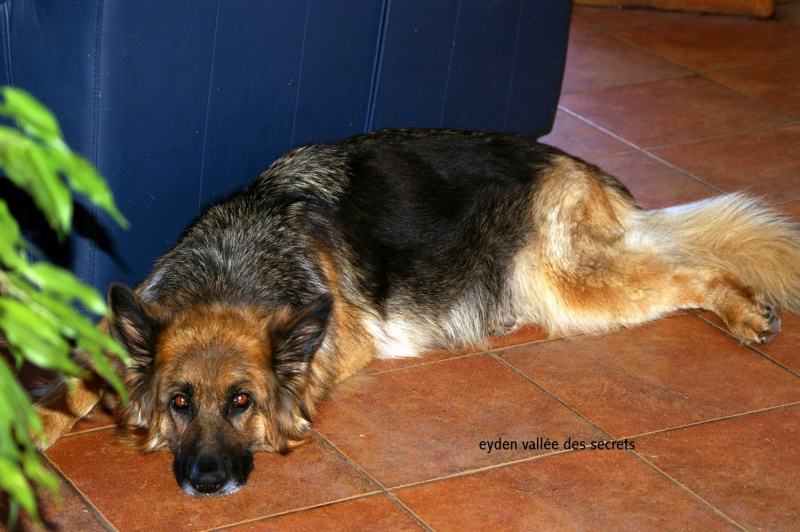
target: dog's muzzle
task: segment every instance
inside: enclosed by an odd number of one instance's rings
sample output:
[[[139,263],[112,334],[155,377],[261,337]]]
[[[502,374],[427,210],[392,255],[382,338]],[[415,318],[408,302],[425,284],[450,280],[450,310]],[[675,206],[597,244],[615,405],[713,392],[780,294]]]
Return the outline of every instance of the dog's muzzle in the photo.
[[[176,453],[173,468],[178,484],[185,493],[194,496],[215,496],[226,495],[234,493],[243,487],[253,467],[253,461],[251,453],[223,454],[195,454],[182,449]]]

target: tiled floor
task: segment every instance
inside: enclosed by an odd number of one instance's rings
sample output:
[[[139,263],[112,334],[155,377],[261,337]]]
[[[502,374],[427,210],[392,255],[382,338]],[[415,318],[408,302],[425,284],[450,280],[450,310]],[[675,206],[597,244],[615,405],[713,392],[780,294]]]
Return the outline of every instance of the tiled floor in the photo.
[[[549,339],[534,328],[496,339],[491,350],[462,353],[435,352],[425,359],[375,363],[367,374],[344,385],[325,406],[316,428],[318,441],[287,456],[259,455],[249,485],[234,496],[212,499],[190,499],[174,484],[169,453],[142,455],[115,445],[107,416],[96,414],[45,454],[62,481],[63,505],[58,511],[47,495],[42,502],[48,524],[60,529],[180,530],[228,527],[247,529],[407,529],[464,530],[490,526],[502,529],[704,529],[800,530],[800,317],[784,315],[784,332],[763,348],[744,347],[727,335],[714,316],[703,313],[682,313],[649,325],[608,335]],[[761,22],[742,18],[590,8],[576,8],[563,96],[555,128],[544,140],[584,157],[621,177],[646,207],[655,208],[744,188],[773,198],[787,214],[800,220],[800,1],[780,2],[777,21]],[[568,440],[576,445],[607,440],[617,441],[621,449],[564,449]],[[518,447],[487,451],[481,443],[501,441]]]

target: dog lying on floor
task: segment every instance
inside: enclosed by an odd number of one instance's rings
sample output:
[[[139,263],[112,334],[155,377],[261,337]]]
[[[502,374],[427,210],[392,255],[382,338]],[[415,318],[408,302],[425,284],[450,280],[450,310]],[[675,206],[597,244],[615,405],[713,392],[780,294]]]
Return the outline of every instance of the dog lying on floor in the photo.
[[[380,357],[408,357],[435,346],[483,345],[489,333],[505,323],[537,324],[550,331],[597,332],[643,323],[680,308],[703,308],[717,313],[741,343],[766,343],[781,329],[775,307],[800,311],[800,229],[751,198],[735,194],[668,209],[646,211],[639,207],[623,184],[594,166],[520,135],[432,130],[398,130],[365,134],[338,143],[307,146],[291,150],[240,192],[205,210],[136,290],[114,283],[107,292],[113,318],[100,324],[128,350],[134,363],[117,369],[130,392],[131,402],[116,409],[127,441],[142,451],[169,450],[175,452],[174,471],[181,488],[191,496],[235,493],[247,481],[256,451],[286,452],[308,439],[310,423],[331,387]],[[42,449],[56,441],[109,392],[104,382],[94,377],[68,385],[58,383],[37,405],[47,434]]]

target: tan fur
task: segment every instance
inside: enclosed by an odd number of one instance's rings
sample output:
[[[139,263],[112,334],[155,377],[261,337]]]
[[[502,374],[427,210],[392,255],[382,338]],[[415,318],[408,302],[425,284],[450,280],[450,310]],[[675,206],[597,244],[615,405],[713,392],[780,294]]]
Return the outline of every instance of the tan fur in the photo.
[[[731,194],[711,199],[652,212],[644,222],[651,231],[669,232],[678,245],[671,251],[678,260],[694,261],[726,270],[736,276],[744,285],[753,288],[756,296],[777,307],[800,312],[800,225],[779,215],[757,199],[739,194]]]
[[[229,386],[248,379],[265,394],[269,386],[261,369],[269,364],[269,355],[267,335],[268,322],[264,316],[250,309],[215,306],[193,309],[176,315],[162,334],[157,349],[159,355],[155,361],[155,373],[159,381],[152,384],[160,393],[153,404],[145,405],[146,411],[142,411],[133,403],[122,409],[121,422],[128,430],[128,442],[145,451],[150,451],[168,448],[169,440],[179,432],[180,427],[174,427],[164,413],[178,382],[196,383],[199,391],[213,390],[213,393],[197,398],[211,409],[216,402],[224,401]],[[249,417],[241,428],[242,433],[254,434],[254,441],[263,440],[264,424],[253,423]],[[226,345],[225,356],[211,355],[213,345]]]
[[[359,371],[374,360],[376,348],[375,339],[365,326],[367,315],[365,311],[348,301],[352,297],[343,297],[345,291],[352,293],[343,277],[341,265],[336,264],[332,251],[318,247],[320,261],[330,292],[334,295],[334,300],[329,337],[323,344],[321,356],[312,363],[312,371],[321,377],[323,373],[329,373],[328,381],[339,382]]]
[[[734,195],[682,207],[648,212],[641,210],[619,190],[608,185],[608,177],[589,166],[566,156],[556,163],[532,201],[532,223],[541,230],[516,258],[510,290],[517,310],[524,320],[543,325],[550,331],[597,332],[641,323],[680,308],[704,308],[719,314],[737,338],[746,343],[765,341],[776,332],[767,303],[793,308],[800,302],[800,238],[796,225],[787,222],[750,199]]]
[[[56,383],[34,407],[42,423],[45,438],[36,440],[37,448],[41,450],[47,449],[71,429],[78,420],[86,416],[99,403],[107,385],[103,380],[93,372],[86,379],[72,378],[62,380]]]

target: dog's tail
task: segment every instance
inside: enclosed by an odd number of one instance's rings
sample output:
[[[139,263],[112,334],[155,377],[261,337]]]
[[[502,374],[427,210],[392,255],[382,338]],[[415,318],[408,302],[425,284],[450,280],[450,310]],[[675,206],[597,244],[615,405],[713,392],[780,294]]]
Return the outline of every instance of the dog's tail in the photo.
[[[668,247],[677,260],[697,263],[722,269],[732,273],[762,301],[779,308],[800,312],[800,225],[777,213],[758,199],[741,194],[730,194],[685,205],[649,212],[646,223],[669,241]]]

